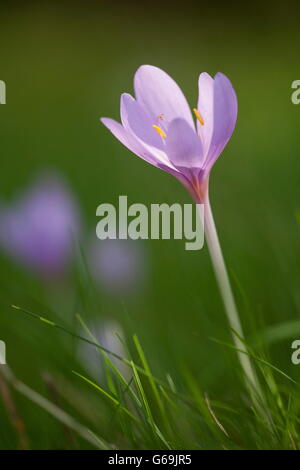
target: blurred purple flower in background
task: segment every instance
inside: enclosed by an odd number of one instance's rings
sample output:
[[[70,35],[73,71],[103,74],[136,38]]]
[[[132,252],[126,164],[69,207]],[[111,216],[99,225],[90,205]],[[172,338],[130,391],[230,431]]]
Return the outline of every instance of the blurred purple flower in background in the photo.
[[[72,252],[74,240],[78,237],[79,227],[79,221],[78,208],[68,187],[62,178],[55,173],[41,173],[29,188],[21,194],[10,204],[0,203],[0,248],[7,253],[16,261],[38,274],[48,278],[61,275],[64,271],[70,258]]]
[[[124,333],[119,323],[114,320],[104,320],[106,321],[101,321],[94,325],[90,330],[94,340],[96,342],[101,346],[123,358],[127,358],[124,342]],[[87,343],[80,341],[79,344],[78,355],[79,359],[83,366],[95,380],[104,379],[104,366],[102,352],[94,346],[90,345]],[[122,375],[128,380],[130,379],[131,373],[130,367],[111,355],[108,355],[110,358],[118,368]]]
[[[91,274],[95,281],[99,282],[106,291],[112,294],[118,294],[122,295],[135,292],[140,288],[143,283],[145,272],[145,254],[140,242],[124,239],[107,239],[105,240],[97,240],[91,244],[89,255],[89,264]]]

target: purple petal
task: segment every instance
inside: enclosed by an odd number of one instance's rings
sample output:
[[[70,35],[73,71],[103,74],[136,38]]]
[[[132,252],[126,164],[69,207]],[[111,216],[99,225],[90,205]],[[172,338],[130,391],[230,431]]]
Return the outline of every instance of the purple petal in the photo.
[[[214,119],[213,132],[211,140],[211,144],[207,158],[206,164],[208,168],[210,168],[223,150],[231,136],[235,127],[237,116],[237,98],[231,82],[226,76],[221,73],[217,73],[214,80]]]
[[[178,118],[172,121],[169,127],[166,142],[166,152],[171,162],[175,167],[180,169],[180,170],[196,168],[201,168],[203,160],[203,153],[201,141],[192,127],[183,119]]]
[[[144,147],[140,141],[124,128],[121,124],[114,120],[109,118],[101,118],[101,122],[106,126],[119,141],[131,151],[152,165],[157,166],[157,159]]]
[[[135,99],[131,95],[124,93],[121,97],[121,118],[124,128],[134,134],[134,135],[145,143],[151,146],[162,150],[164,147],[163,139],[156,131],[153,127],[153,121],[151,121],[148,115]]]
[[[198,83],[199,89],[198,106],[198,110],[202,117],[204,122],[204,126],[197,119],[197,130],[202,142],[204,155],[206,155],[209,149],[211,142],[213,132],[214,116],[213,112],[214,110],[214,81],[212,77],[205,72],[200,75]]]
[[[137,71],[134,78],[134,87],[137,100],[148,114],[152,123],[161,127],[166,131],[169,123],[173,120],[180,117],[184,119],[194,128],[194,121],[188,104],[185,97],[177,84],[170,76],[160,69],[156,67],[148,65],[142,65]]]

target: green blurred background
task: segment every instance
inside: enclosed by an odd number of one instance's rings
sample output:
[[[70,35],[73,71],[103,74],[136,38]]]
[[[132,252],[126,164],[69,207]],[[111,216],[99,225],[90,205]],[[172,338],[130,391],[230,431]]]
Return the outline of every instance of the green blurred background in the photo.
[[[212,74],[221,71],[230,78],[236,90],[239,104],[238,123],[232,139],[216,164],[211,175],[211,201],[247,337],[254,340],[255,334],[280,323],[299,320],[300,290],[299,198],[300,146],[299,130],[300,107],[291,103],[291,82],[299,78],[299,24],[296,13],[296,3],[267,1],[242,5],[243,9],[232,3],[209,6],[203,2],[178,4],[165,2],[41,2],[2,2],[0,8],[0,78],[7,84],[7,104],[0,106],[0,147],[1,153],[0,200],[8,200],[29,185],[34,175],[43,168],[55,168],[65,177],[79,202],[86,233],[95,238],[96,208],[102,202],[116,203],[119,195],[127,195],[129,203],[189,203],[189,196],[176,180],[133,155],[115,139],[99,122],[101,115],[119,119],[119,97],[122,92],[131,92],[134,71],[142,64],[153,64],[165,70],[182,86],[192,108],[197,103],[197,77],[202,70]],[[96,318],[113,318],[121,324],[127,337],[136,332],[156,374],[162,376],[169,372],[176,378],[183,366],[188,366],[202,389],[229,399],[234,395],[236,376],[227,366],[236,358],[211,341],[211,337],[228,340],[228,328],[206,247],[198,252],[186,252],[181,241],[148,241],[143,243],[145,271],[144,281],[136,293],[125,298],[111,295],[99,289],[96,303],[85,278],[74,274],[66,286],[47,286],[1,254],[0,338],[6,342],[8,363],[19,378],[43,394],[48,394],[43,375],[47,371],[58,374],[78,390],[79,386],[70,371],[76,367],[75,342],[12,309],[10,304],[18,304],[37,313],[58,318],[75,329],[73,313],[79,311],[88,322]],[[60,448],[63,444],[63,433],[54,419],[16,394],[15,399],[26,424],[32,448]],[[300,336],[300,321],[298,326],[270,345],[272,362],[296,379],[300,377],[300,367],[291,365],[291,341]],[[0,445],[3,449],[17,446],[5,407],[0,403],[1,424]],[[62,398],[63,407],[74,411],[68,401]],[[86,443],[78,441],[78,447],[85,447]]]

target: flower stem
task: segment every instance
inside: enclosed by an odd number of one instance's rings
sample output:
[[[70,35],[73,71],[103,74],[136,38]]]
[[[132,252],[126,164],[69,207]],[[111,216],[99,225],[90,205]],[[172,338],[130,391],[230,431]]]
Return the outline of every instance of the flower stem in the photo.
[[[204,228],[207,242],[213,266],[228,320],[230,326],[233,331],[232,334],[234,343],[237,349],[238,358],[242,367],[247,382],[250,387],[251,393],[256,403],[259,400],[262,404],[263,398],[261,388],[247,352],[244,340],[244,336],[235,301],[231,287],[221,248],[209,200],[208,191],[206,191],[204,202]]]

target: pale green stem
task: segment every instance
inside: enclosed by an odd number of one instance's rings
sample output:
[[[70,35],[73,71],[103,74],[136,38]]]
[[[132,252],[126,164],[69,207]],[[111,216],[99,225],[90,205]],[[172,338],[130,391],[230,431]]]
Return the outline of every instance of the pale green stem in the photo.
[[[230,327],[233,331],[232,335],[234,343],[238,350],[237,354],[241,365],[248,383],[251,388],[251,393],[256,395],[255,402],[258,398],[262,402],[263,398],[260,386],[246,349],[242,327],[239,317],[229,279],[220,244],[211,208],[207,189],[204,199],[204,227],[206,239],[208,246],[214,270],[224,305]]]

